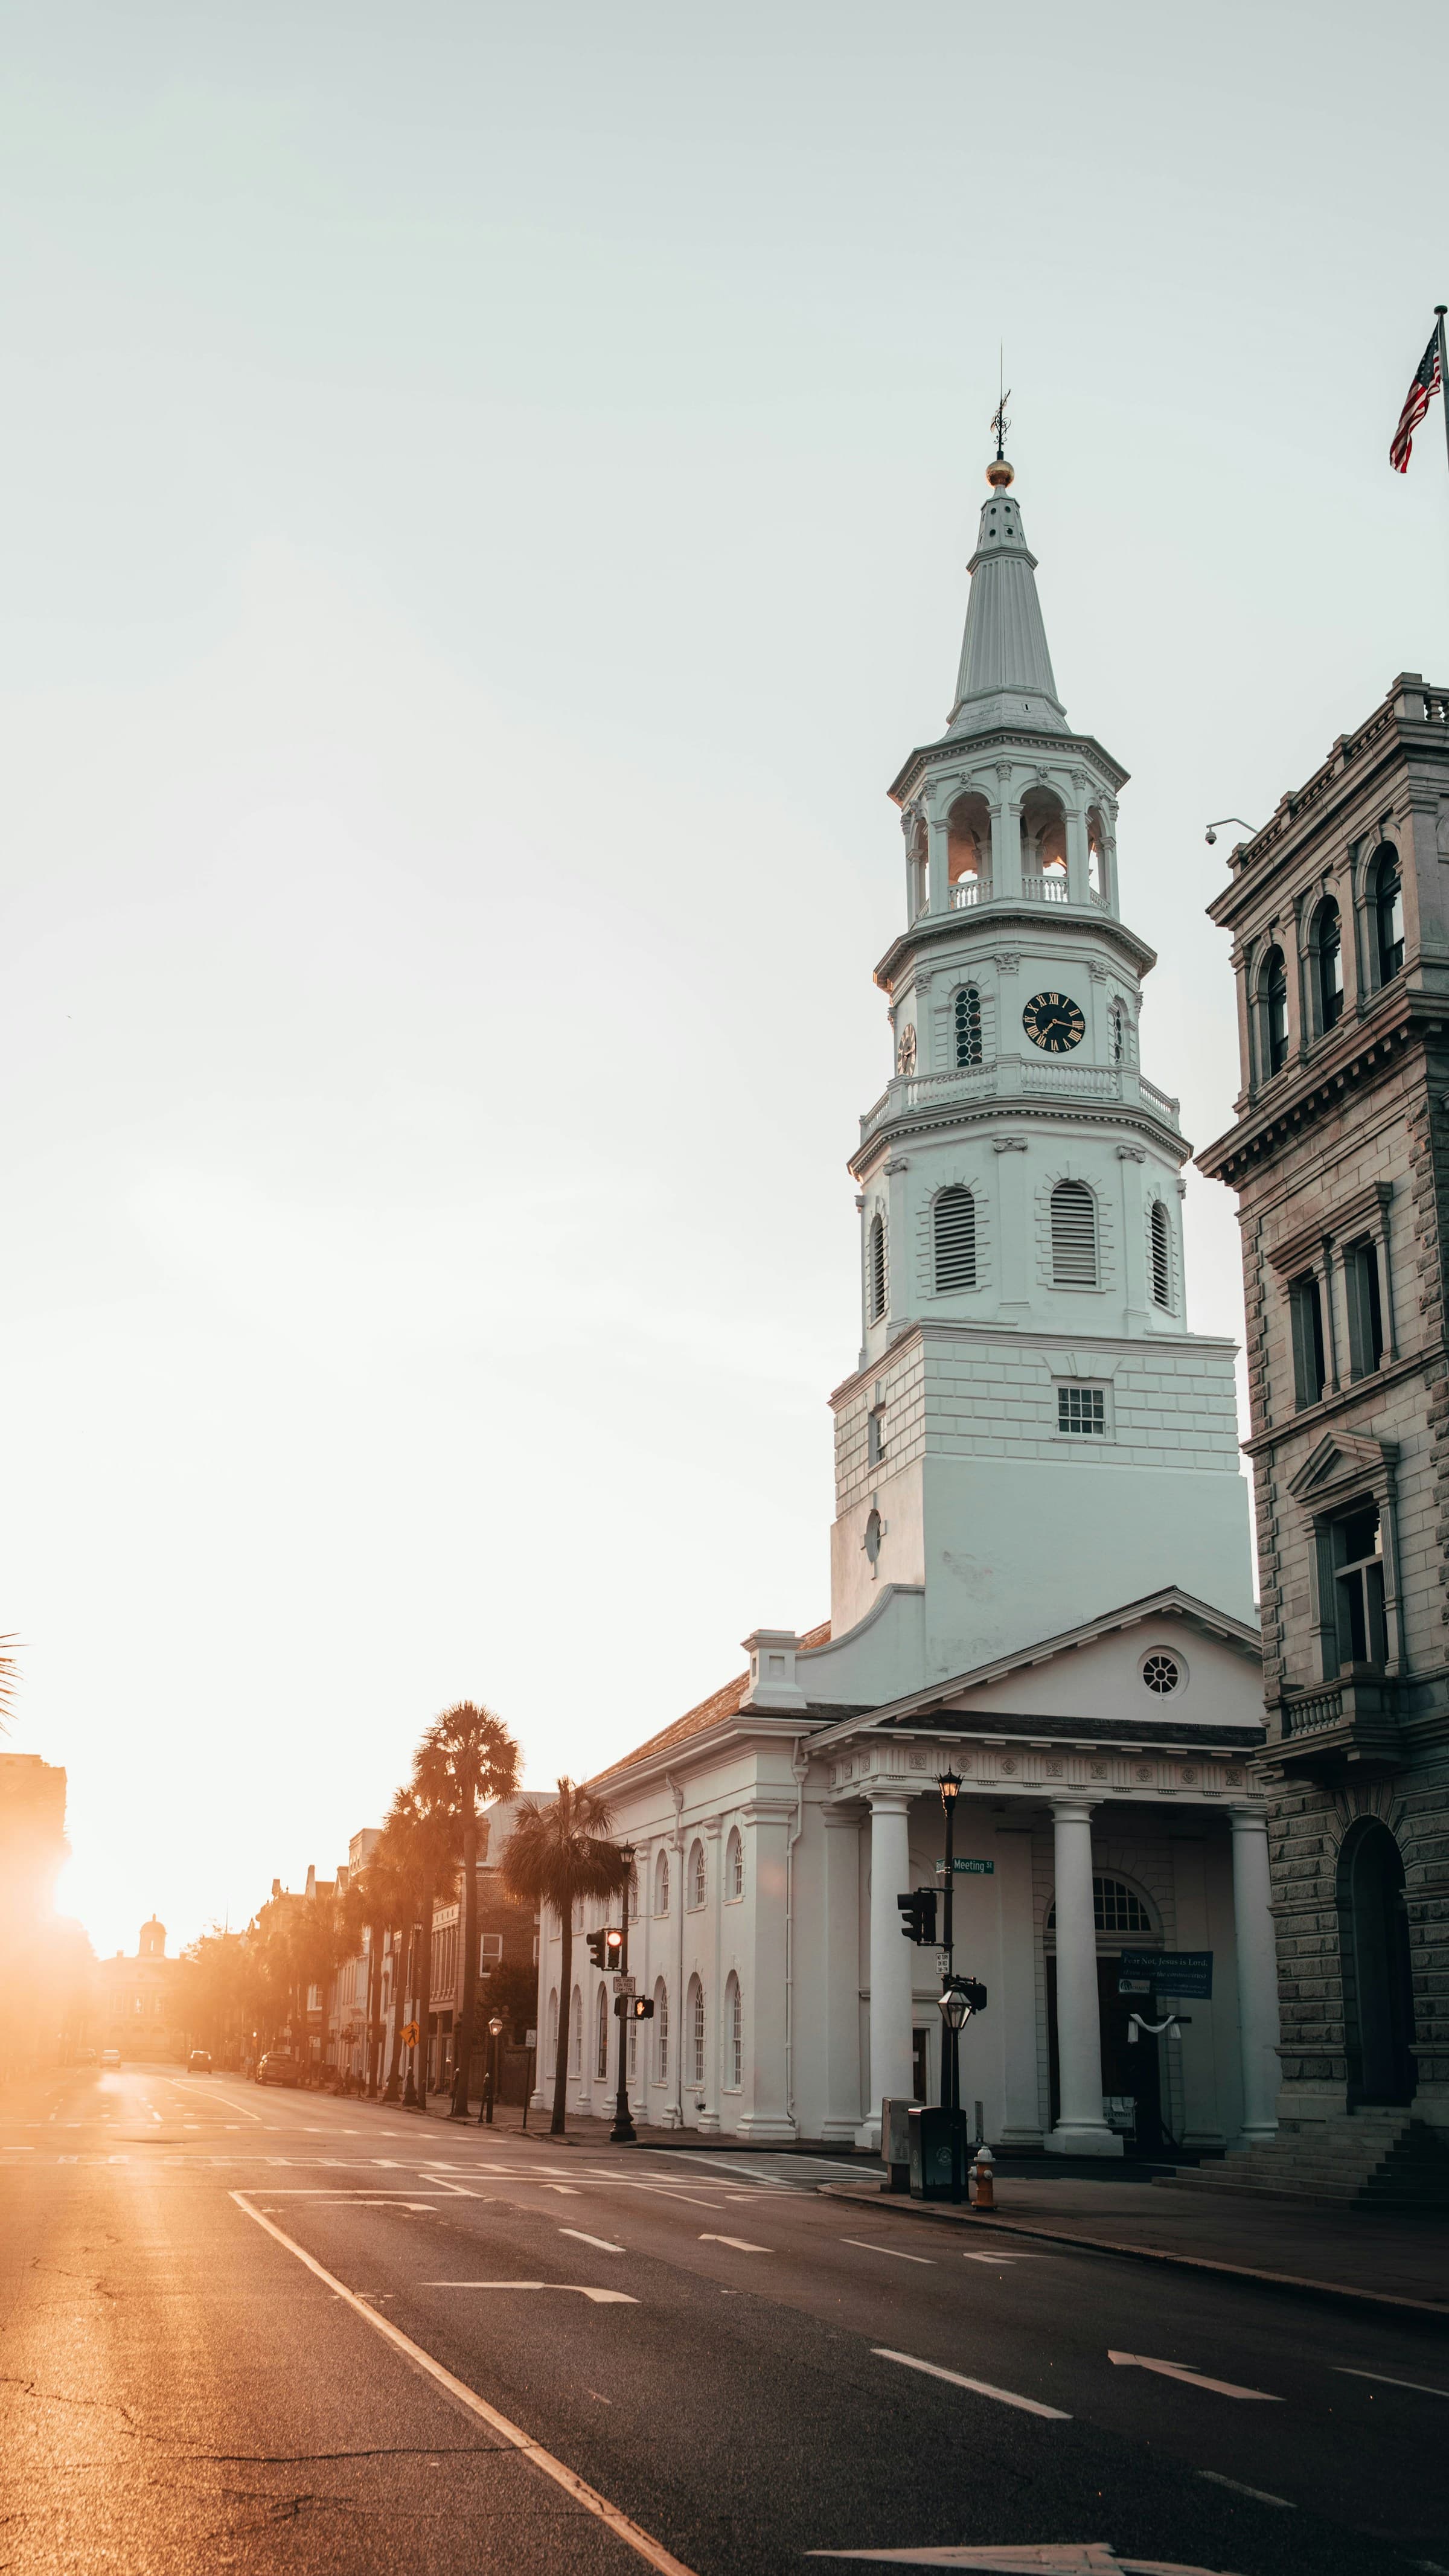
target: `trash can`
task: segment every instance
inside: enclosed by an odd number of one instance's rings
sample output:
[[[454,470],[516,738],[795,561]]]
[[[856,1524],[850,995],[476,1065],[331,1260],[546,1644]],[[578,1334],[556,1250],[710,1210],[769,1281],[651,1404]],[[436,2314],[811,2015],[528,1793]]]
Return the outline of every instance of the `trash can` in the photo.
[[[908,2111],[910,2184],[910,2196],[925,2200],[942,2199],[965,2201],[970,2150],[966,2115],[961,2111],[913,2104]]]

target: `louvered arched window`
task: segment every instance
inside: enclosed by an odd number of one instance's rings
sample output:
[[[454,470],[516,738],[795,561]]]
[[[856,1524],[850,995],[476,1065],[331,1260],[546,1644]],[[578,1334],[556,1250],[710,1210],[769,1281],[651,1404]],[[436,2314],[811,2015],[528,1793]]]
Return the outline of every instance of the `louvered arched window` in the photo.
[[[725,2082],[728,2089],[739,2089],[742,2083],[743,2064],[741,1992],[737,1975],[732,1971],[727,1982],[726,1995],[726,2022],[725,2045],[726,2051]]]
[[[688,2019],[689,2065],[688,2081],[696,2087],[704,2086],[706,2067],[706,2029],[705,2000],[701,1981],[696,1977],[691,1980]]]
[[[725,1869],[725,1898],[727,1902],[739,1901],[744,1895],[744,1883],[743,1844],[738,1828],[733,1828],[727,1842]]]
[[[597,1988],[596,2007],[596,2037],[595,2072],[598,2079],[606,2079],[608,2071],[609,2011],[607,1989],[602,1984]]]
[[[1171,1307],[1171,1238],[1168,1214],[1161,1201],[1153,1201],[1150,1218],[1150,1253],[1152,1296],[1156,1305],[1164,1310]]]
[[[696,1840],[691,1849],[689,1868],[689,1891],[688,1900],[691,1910],[702,1910],[706,1903],[707,1881],[705,1852],[702,1842]]]
[[[667,1853],[661,1849],[656,1859],[654,1890],[654,1911],[656,1916],[667,1916],[670,1909],[669,1863]]]
[[[934,1282],[937,1293],[948,1293],[976,1286],[976,1247],[974,1199],[970,1189],[952,1184],[938,1194],[933,1208]]]
[[[867,1254],[867,1320],[874,1325],[885,1314],[887,1270],[886,1265],[886,1237],[883,1217],[878,1213],[872,1217],[868,1233]]]
[[[1052,1273],[1053,1285],[1095,1288],[1098,1284],[1098,1252],[1096,1206],[1093,1194],[1084,1182],[1066,1179],[1054,1187],[1050,1201]]]
[[[660,2084],[668,2082],[669,2062],[669,2016],[667,1987],[661,1978],[656,1984],[654,1997],[655,2005],[654,2027],[655,2035],[655,2081]]]
[[[956,995],[954,1008],[956,1064],[959,1069],[979,1066],[982,1061],[982,1035],[980,991],[973,985],[961,989]]]
[[[579,1987],[575,1986],[572,1991],[570,2007],[570,2022],[568,2056],[570,2074],[577,2076],[581,2073],[582,2061],[582,2001]]]

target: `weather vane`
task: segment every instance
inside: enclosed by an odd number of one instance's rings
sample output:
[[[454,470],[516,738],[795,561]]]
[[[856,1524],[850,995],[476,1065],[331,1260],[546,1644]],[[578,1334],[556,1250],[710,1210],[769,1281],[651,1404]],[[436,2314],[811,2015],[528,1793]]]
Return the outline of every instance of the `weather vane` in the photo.
[[[990,429],[996,440],[996,457],[999,462],[1003,459],[1005,434],[1010,424],[1005,408],[1011,389],[1004,389],[1004,364],[999,373],[999,401],[990,423]]]

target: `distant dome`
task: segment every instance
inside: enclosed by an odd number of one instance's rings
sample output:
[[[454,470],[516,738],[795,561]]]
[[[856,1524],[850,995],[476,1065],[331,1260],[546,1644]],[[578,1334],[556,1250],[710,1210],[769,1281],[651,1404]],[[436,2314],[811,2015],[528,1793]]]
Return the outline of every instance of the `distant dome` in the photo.
[[[154,1915],[140,1928],[138,1954],[143,1957],[164,1955],[166,1940],[166,1927]]]

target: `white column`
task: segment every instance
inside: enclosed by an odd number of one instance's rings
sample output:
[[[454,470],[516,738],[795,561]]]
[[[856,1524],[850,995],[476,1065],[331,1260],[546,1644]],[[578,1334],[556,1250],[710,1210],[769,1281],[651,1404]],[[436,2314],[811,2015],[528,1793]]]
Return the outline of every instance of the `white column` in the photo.
[[[1103,2116],[1100,2030],[1095,1920],[1092,1883],[1091,1805],[1062,1803],[1053,1805],[1055,1849],[1056,2001],[1060,2106],[1058,2121],[1045,2142],[1048,2153],[1109,2156],[1122,2154],[1122,2138],[1109,2128]]]
[[[949,873],[948,828],[945,818],[932,816],[927,818],[928,882],[928,910],[932,915],[949,911]]]
[[[870,1973],[870,2072],[867,2117],[857,2133],[857,2144],[878,2149],[881,2141],[881,2103],[884,2098],[912,2098],[912,1970],[915,1949],[904,1937],[896,1897],[909,1888],[908,1791],[893,1789],[868,1789],[871,1808]]]
[[[721,1987],[721,1943],[720,1934],[722,1893],[721,1814],[705,1819],[706,1892],[709,1915],[708,1939],[700,1942],[699,1970],[704,1992],[705,2022],[705,2110],[697,2119],[701,2131],[714,2132],[721,2128],[719,2104],[721,2052],[723,2037],[723,1999]]]
[[[1246,2144],[1273,2138],[1277,2129],[1276,2109],[1280,2075],[1277,2047],[1279,2032],[1276,1968],[1266,1817],[1262,1811],[1239,1808],[1232,1813],[1233,1893],[1243,2097],[1243,2138]]]
[[[861,2117],[860,2016],[860,1822],[858,1813],[825,1806],[821,1812],[823,1831],[823,1953],[826,2110],[819,2134],[826,2143],[853,2144]]]

